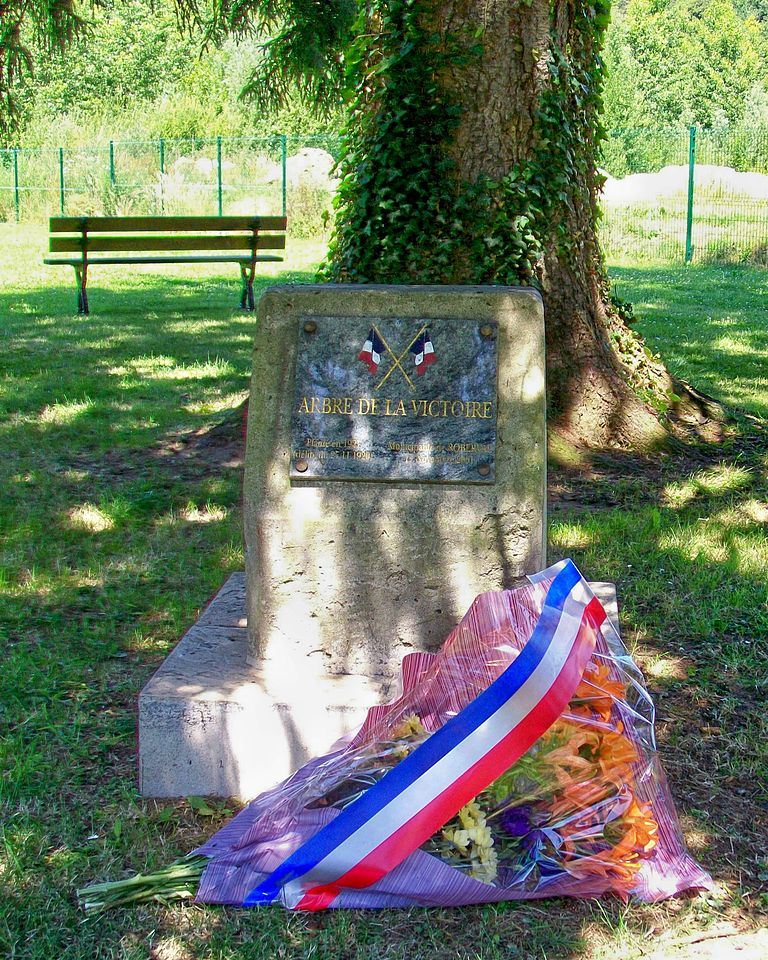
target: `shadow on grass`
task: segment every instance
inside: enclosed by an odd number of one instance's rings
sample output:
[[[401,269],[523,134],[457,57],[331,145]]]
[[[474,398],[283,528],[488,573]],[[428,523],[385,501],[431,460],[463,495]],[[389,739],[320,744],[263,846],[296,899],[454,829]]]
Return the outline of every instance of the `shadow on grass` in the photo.
[[[5,347],[0,367],[4,377],[0,393],[0,408],[5,415],[0,433],[17,433],[21,447],[39,445],[45,435],[56,436],[59,448],[74,449],[84,443],[101,452],[115,446],[140,446],[176,426],[191,429],[204,425],[220,411],[234,407],[248,388],[255,315],[236,308],[237,285],[213,277],[200,282],[146,275],[134,286],[110,291],[94,288],[93,313],[86,317],[72,315],[72,291],[62,286],[19,293],[6,287],[0,293],[0,314],[5,331]],[[257,281],[256,294],[275,282],[310,282],[310,273],[287,273]]]
[[[585,957],[600,948],[613,957],[637,955],[651,930],[689,930],[710,923],[726,909],[745,922],[759,919],[763,827],[765,648],[768,626],[765,527],[767,446],[761,438],[730,447],[725,468],[716,457],[606,461],[581,480],[561,478],[564,493],[551,530],[554,552],[573,556],[590,578],[617,581],[626,637],[647,671],[659,707],[661,751],[695,856],[735,891],[722,908],[695,901],[653,906],[561,901],[443,910],[332,913],[319,918],[289,915],[277,908],[247,911],[157,905],[84,922],[71,897],[76,886],[171,862],[222,824],[194,813],[186,802],[159,804],[139,799],[135,785],[135,696],[152,671],[231,570],[242,568],[238,470],[147,455],[147,447],[180,431],[208,424],[243,395],[250,370],[250,317],[230,308],[236,281],[152,278],[120,290],[95,287],[99,311],[86,318],[71,317],[72,288],[0,293],[0,309],[7,334],[0,385],[4,415],[0,430],[0,716],[4,770],[0,801],[0,953],[30,960],[166,956],[252,960],[267,958],[493,960]],[[254,732],[255,748],[269,749]]]
[[[181,277],[150,273],[127,274],[122,271],[110,284],[108,276],[89,281],[88,293],[92,315],[102,315],[156,313],[161,306],[172,311],[180,305],[193,308],[195,312],[240,312],[240,287],[239,278],[235,270],[231,280],[221,276]],[[31,314],[37,317],[54,316],[80,318],[77,314],[77,288],[74,282],[65,283],[58,279],[56,283],[32,285],[20,282],[5,283],[0,289],[0,315]],[[309,271],[284,271],[270,276],[256,276],[254,287],[257,299],[260,291],[275,283],[313,283],[314,275]]]

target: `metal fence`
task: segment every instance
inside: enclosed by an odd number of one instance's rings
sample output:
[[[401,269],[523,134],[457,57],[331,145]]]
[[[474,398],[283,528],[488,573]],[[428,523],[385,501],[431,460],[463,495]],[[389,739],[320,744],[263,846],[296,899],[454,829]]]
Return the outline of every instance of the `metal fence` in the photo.
[[[102,146],[70,148],[0,149],[0,221],[41,222],[54,215],[218,215],[233,214],[288,215],[294,235],[311,235],[322,232],[333,189],[331,168],[339,154],[340,138],[334,134],[299,137],[277,135],[260,138],[162,139],[150,141],[112,141]]]
[[[114,141],[97,147],[0,150],[0,220],[43,221],[54,214],[153,215],[287,214],[293,236],[316,236],[326,233],[334,183],[331,167],[339,152],[340,137],[331,134],[302,137],[278,135],[260,138],[164,139],[149,141]],[[601,239],[606,256],[612,261],[703,262],[743,262],[768,265],[768,128],[689,129],[630,129],[609,131],[599,164],[607,177],[602,200]]]
[[[715,130],[693,127],[683,130],[637,129],[610,131],[603,153],[603,172],[607,175],[602,202],[601,241],[608,260],[720,263],[749,263],[768,266],[768,129],[732,128]]]

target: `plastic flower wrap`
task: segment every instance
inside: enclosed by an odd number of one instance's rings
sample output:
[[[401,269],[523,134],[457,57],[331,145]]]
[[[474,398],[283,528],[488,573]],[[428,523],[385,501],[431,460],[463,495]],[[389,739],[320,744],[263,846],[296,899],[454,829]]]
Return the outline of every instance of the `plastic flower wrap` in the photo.
[[[639,672],[599,603],[570,560],[535,575],[525,587],[480,595],[437,654],[414,653],[403,659],[400,695],[391,703],[371,708],[361,729],[338,743],[326,756],[312,760],[282,784],[259,797],[180,866],[201,878],[195,891],[198,901],[249,906],[278,902],[289,908],[442,906],[566,895],[588,897],[611,893],[654,901],[689,888],[710,886],[711,880],[686,852],[655,747],[652,704]],[[102,893],[120,884],[96,886],[86,904],[96,908],[110,902]]]

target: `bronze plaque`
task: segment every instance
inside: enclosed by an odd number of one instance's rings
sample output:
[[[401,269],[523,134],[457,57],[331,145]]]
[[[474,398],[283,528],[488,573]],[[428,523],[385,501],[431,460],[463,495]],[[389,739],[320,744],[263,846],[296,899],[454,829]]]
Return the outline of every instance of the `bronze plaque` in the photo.
[[[291,478],[299,479],[493,483],[495,478],[497,383],[497,324],[486,320],[390,318],[313,316],[300,318],[292,425]]]

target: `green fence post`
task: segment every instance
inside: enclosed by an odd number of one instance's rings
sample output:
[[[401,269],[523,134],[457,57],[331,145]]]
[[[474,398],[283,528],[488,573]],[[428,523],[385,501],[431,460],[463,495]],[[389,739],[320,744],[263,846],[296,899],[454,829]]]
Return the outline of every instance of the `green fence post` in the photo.
[[[114,143],[111,139],[109,142],[109,173],[111,186],[114,188],[116,184],[114,153]]]
[[[60,197],[60,212],[63,217],[65,211],[65,188],[64,165],[64,147],[59,147],[59,175]]]
[[[20,199],[19,178],[18,155],[18,149],[14,147],[13,154],[14,188],[15,215],[17,224],[20,220]]]
[[[692,235],[693,221],[694,190],[695,174],[696,142],[696,126],[692,125],[689,129],[689,166],[687,207],[685,251],[685,263],[688,264],[692,261],[693,251]]]
[[[217,136],[217,184],[218,206],[218,216],[223,216],[223,195],[222,172],[222,140],[221,136]]]
[[[282,216],[286,217],[287,211],[287,135],[281,135],[281,158],[282,180]]]
[[[159,151],[160,175],[160,189],[159,193],[160,199],[160,209],[161,215],[164,211],[164,180],[163,180],[165,172],[165,140],[161,137],[159,140]]]

